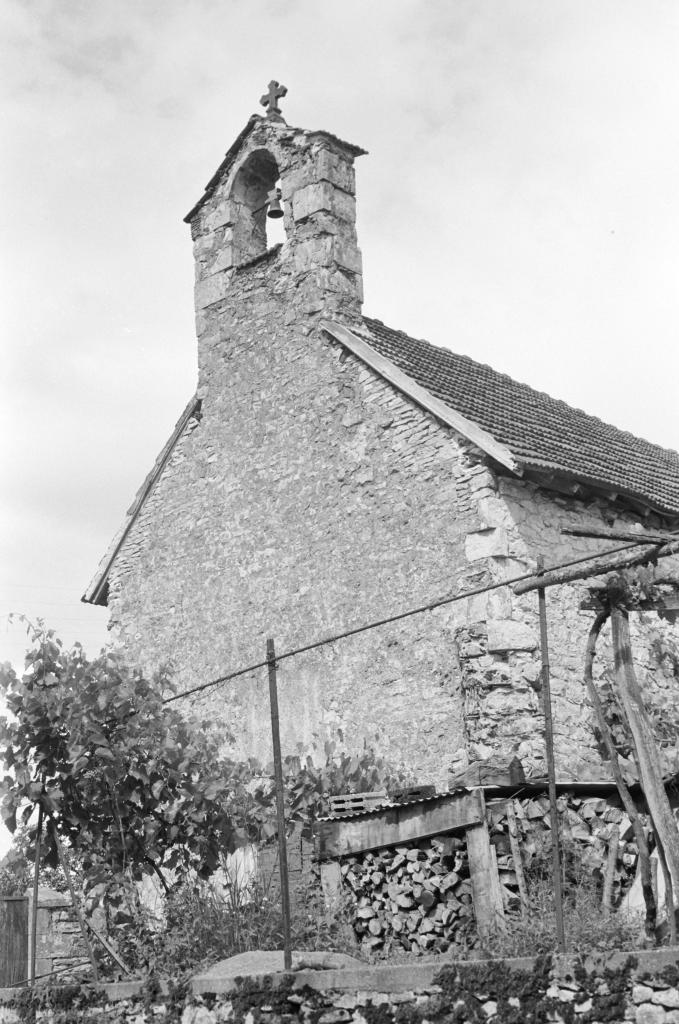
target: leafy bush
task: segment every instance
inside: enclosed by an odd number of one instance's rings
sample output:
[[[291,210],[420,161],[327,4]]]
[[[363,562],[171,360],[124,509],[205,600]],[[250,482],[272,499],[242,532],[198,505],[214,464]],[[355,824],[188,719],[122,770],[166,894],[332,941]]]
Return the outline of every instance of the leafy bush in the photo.
[[[251,950],[279,950],[283,948],[283,921],[276,886],[257,881],[244,885],[225,870],[225,884],[220,891],[213,881],[197,881],[191,885],[186,879],[174,887],[164,902],[163,915],[157,916],[138,904],[133,926],[115,930],[118,950],[127,966],[136,974],[147,974],[177,978],[223,959]],[[291,933],[293,949],[315,951],[324,950],[341,951],[358,955],[348,913],[341,909],[332,915],[327,914],[323,905],[319,878],[314,876],[295,888],[291,909]],[[109,972],[115,973],[115,964],[109,963]]]
[[[32,642],[21,679],[9,665],[0,666],[0,685],[12,718],[0,718],[0,750],[6,772],[0,780],[2,815],[11,832],[21,834],[22,853],[31,875],[36,843],[36,807],[43,810],[47,827],[42,838],[41,879],[46,870],[58,871],[60,858],[69,858],[91,909],[103,902],[123,958],[150,969],[158,958],[194,961],[196,956],[228,954],[252,948],[280,948],[283,937],[279,911],[267,893],[253,887],[244,898],[233,890],[227,899],[200,885],[218,869],[225,854],[246,843],[273,840],[277,830],[273,773],[253,761],[236,763],[220,754],[225,735],[217,736],[209,723],[187,719],[166,699],[176,692],[168,670],[148,679],[110,650],[91,661],[79,645],[68,651],[50,629],[28,627]],[[318,768],[311,757],[286,759],[286,821],[308,827],[333,794],[400,787],[408,780],[369,750],[352,757],[329,743],[324,747],[325,763]],[[295,940],[299,948],[326,947],[337,931],[310,895],[305,914],[297,907]],[[168,895],[167,922],[161,931],[142,909],[136,885],[146,876],[157,875]],[[190,939],[183,930],[183,921],[190,921]]]
[[[3,817],[11,833],[21,824],[34,823],[36,806],[42,806],[48,826],[43,839],[43,866],[57,867],[59,842],[75,854],[82,868],[86,890],[93,904],[106,895],[109,906],[128,916],[131,884],[153,872],[164,880],[165,869],[177,877],[193,874],[206,878],[218,867],[220,852],[234,847],[235,837],[228,810],[233,764],[219,754],[219,741],[203,723],[189,721],[163,699],[175,691],[167,671],[150,680],[124,664],[119,655],[107,651],[91,662],[79,645],[68,652],[51,630],[31,629],[32,646],[26,654],[24,674],[20,679],[9,665],[0,666],[0,682],[12,719],[0,718],[0,745],[6,773],[0,782]],[[35,833],[33,824],[26,854],[33,861]]]
[[[412,780],[404,771],[394,768],[367,746],[360,755],[351,755],[338,749],[334,741],[327,741],[323,747],[323,762],[317,765],[309,754],[303,761],[295,755],[284,759],[285,812],[286,822],[289,827],[301,822],[305,834],[309,835],[311,823],[318,817],[329,813],[329,798],[334,795],[399,789]],[[228,803],[228,812],[240,842],[267,842],[277,835],[275,790],[272,765],[262,766],[254,759],[231,766],[231,790]]]
[[[14,868],[3,864],[0,864],[0,897],[12,897],[24,895],[30,883],[30,873],[27,864],[24,870],[20,871],[15,870]]]

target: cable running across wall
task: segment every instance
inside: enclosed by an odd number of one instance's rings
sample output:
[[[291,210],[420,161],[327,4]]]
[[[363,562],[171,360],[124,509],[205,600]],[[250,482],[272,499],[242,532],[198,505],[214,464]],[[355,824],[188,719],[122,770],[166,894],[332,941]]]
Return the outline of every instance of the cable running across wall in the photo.
[[[446,597],[418,607],[338,633],[276,655],[276,663],[284,660],[375,628],[472,597],[508,586],[536,576],[535,570],[501,581],[468,590],[456,595]],[[203,691],[267,666],[269,662],[265,659],[176,694],[162,701],[166,704]],[[596,555],[589,554],[575,559],[547,567],[541,572],[548,572],[573,566],[589,561],[594,557],[601,558],[624,552],[637,547],[645,541],[641,538],[640,541],[607,550]]]

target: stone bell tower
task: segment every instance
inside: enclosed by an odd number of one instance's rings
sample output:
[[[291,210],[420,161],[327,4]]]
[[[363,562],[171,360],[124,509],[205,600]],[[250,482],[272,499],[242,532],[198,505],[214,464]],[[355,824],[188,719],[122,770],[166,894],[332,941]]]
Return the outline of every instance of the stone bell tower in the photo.
[[[197,203],[184,220],[190,224],[194,244],[196,321],[199,344],[199,370],[204,362],[201,351],[214,333],[217,318],[223,321],[237,294],[246,288],[250,269],[266,263],[267,285],[275,295],[291,304],[297,323],[320,316],[351,317],[359,314],[362,301],[362,263],[355,228],[355,186],[354,159],[365,151],[324,131],[308,131],[288,126],[281,115],[278,100],[288,91],[273,80],[260,102],[267,108],[267,116],[253,115],[228,152]],[[281,201],[286,240],[281,247],[267,247],[267,212],[277,213]]]

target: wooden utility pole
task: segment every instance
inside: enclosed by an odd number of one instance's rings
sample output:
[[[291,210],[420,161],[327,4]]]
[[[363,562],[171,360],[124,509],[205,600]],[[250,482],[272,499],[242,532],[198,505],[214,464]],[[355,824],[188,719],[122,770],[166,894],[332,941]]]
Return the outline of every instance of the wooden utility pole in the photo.
[[[267,639],[267,658],[274,761],[280,875],[284,946],[284,970],[292,970],[292,953],[289,888],[286,835],[283,772],[280,739],[275,650],[273,639]]]

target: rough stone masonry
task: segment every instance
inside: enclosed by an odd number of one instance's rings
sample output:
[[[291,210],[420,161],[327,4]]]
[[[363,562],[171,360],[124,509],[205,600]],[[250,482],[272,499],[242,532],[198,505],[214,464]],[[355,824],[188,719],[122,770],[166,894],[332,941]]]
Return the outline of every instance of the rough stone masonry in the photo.
[[[449,594],[532,570],[541,554],[549,565],[603,548],[600,542],[561,536],[564,525],[637,525],[643,518],[611,498],[561,495],[500,472],[477,447],[369,368],[319,327],[327,317],[360,331],[362,268],[356,233],[354,160],[362,151],[326,133],[290,128],[283,121],[252,117],[189,216],[195,252],[199,401],[191,406],[152,483],[143,490],[105,572],[112,629],[133,659],[150,672],[162,662],[172,662],[182,689],[264,659],[266,637],[274,637],[278,652]],[[347,639],[281,663],[279,677],[283,754],[311,753],[323,761],[323,741],[332,738],[353,752],[370,746],[423,781],[446,785],[449,771],[483,758],[519,756],[528,774],[544,770],[536,596],[504,588]],[[581,672],[591,614],[579,611],[584,583],[548,591],[557,770],[561,778],[597,778],[602,772]],[[266,672],[262,670],[206,692],[186,709],[202,714],[232,738],[234,754],[271,759]],[[635,649],[649,702],[676,710],[676,627],[649,615],[633,622]],[[266,199],[277,186],[281,191],[287,240],[280,248],[266,249]]]

